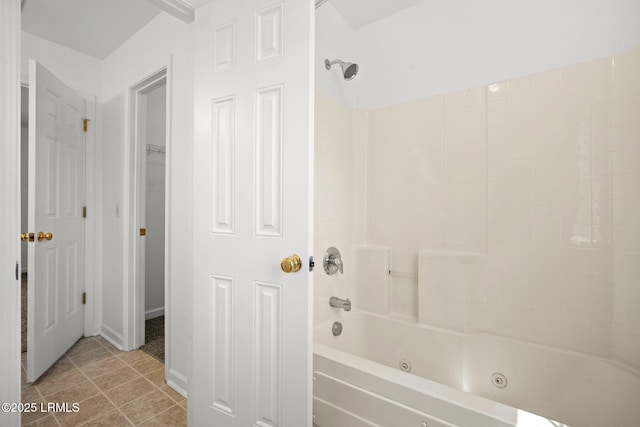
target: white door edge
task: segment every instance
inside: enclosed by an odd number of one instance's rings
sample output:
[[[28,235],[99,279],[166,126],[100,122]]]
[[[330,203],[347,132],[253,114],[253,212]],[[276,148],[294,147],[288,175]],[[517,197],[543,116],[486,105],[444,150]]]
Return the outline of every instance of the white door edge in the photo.
[[[0,278],[0,332],[3,337],[3,344],[0,348],[0,401],[20,403],[21,386],[20,377],[20,274],[16,280],[14,271],[20,260],[20,87],[20,53],[19,49],[20,37],[20,10],[18,1],[7,1],[0,4],[0,112],[0,136],[3,142],[0,146],[0,197],[3,201],[3,208],[0,212],[0,259],[2,263]],[[21,422],[20,413],[0,412],[0,425],[11,427],[18,427]]]

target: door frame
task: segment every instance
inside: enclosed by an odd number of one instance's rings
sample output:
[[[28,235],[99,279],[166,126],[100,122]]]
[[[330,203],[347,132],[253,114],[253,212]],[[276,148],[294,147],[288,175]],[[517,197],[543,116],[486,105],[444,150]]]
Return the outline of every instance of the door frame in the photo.
[[[144,206],[146,158],[145,142],[140,127],[141,120],[139,99],[144,93],[157,86],[163,81],[166,86],[166,122],[165,203],[164,294],[165,294],[165,378],[171,366],[171,352],[166,350],[171,348],[170,322],[171,318],[169,297],[171,256],[171,154],[172,150],[170,126],[171,120],[171,57],[168,62],[131,86],[127,92],[127,113],[126,134],[124,153],[125,162],[124,167],[124,222],[123,226],[124,236],[123,272],[124,278],[123,342],[124,350],[132,350],[144,344],[145,310],[145,287],[144,283],[145,269],[144,263],[145,257],[144,245],[138,231],[144,223]]]
[[[0,399],[4,402],[20,402],[21,385],[20,328],[20,240],[19,236],[20,230],[20,9],[18,1],[5,1],[0,4],[0,64],[0,124],[0,136],[3,142],[0,146],[0,197],[3,201],[3,207],[0,211],[0,262],[2,266],[0,276],[0,332],[4,338],[4,343],[0,348],[0,376],[3,380],[0,385]],[[10,413],[0,412],[1,424],[12,427],[20,425],[21,420],[20,413]],[[18,272],[16,279],[15,268]]]

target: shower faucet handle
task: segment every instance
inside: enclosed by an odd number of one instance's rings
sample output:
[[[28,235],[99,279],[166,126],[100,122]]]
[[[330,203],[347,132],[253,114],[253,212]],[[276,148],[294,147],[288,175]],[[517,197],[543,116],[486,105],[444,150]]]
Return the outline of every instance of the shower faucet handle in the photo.
[[[341,258],[341,255],[338,249],[334,247],[329,247],[324,255],[323,261],[323,265],[325,272],[329,275],[337,274],[338,270],[343,275],[343,262]]]

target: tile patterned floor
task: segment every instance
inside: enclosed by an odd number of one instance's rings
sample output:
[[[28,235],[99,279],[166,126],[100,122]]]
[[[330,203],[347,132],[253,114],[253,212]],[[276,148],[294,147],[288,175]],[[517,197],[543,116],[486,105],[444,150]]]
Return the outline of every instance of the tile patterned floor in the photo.
[[[23,353],[22,392],[22,402],[39,404],[48,402],[69,403],[77,402],[80,408],[79,412],[55,413],[39,412],[22,414],[22,426],[66,427],[87,425],[94,426],[186,426],[186,399],[165,384],[164,377],[164,365],[156,359],[139,350],[124,352],[118,350],[102,337],[90,337],[81,339],[44,374],[41,378],[32,385],[25,382],[26,374],[26,353]]]

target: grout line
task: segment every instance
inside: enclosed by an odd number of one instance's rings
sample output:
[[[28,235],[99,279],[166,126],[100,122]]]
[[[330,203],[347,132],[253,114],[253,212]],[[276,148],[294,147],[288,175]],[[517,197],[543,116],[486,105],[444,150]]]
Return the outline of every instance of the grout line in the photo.
[[[116,409],[124,418],[126,420],[133,426],[135,425],[120,408],[130,402],[128,402],[119,406],[114,403],[106,394],[105,391],[108,391],[112,389],[102,391],[97,385],[93,384],[102,394]],[[131,368],[135,371],[135,370],[131,365],[123,360],[115,353],[110,349],[98,340],[96,340],[100,345],[108,351],[115,356],[123,363]],[[132,379],[112,388],[120,387],[120,385],[127,384],[131,382],[136,380],[137,378]],[[141,372],[136,371],[139,375]],[[146,397],[146,394],[142,395]]]
[[[179,404],[175,403],[174,404],[169,406],[163,410],[152,415],[146,419],[143,420],[139,423],[135,425],[138,426],[145,423],[146,422],[163,413],[167,412],[167,411],[175,406],[179,406]]]
[[[113,355],[127,367],[132,369],[140,376],[131,379],[107,390],[100,389],[96,384],[71,357],[65,353],[59,360],[66,357],[73,367],[69,371],[60,373],[46,379],[45,382],[54,378],[60,378],[71,375],[77,370],[84,378],[98,390],[97,394],[77,403],[80,403],[92,398],[102,396],[113,405],[112,409],[83,421],[83,425],[87,425],[99,418],[103,417],[112,412],[117,411],[132,426],[136,425],[120,408],[144,396],[158,391],[172,403],[168,407],[152,415],[137,425],[143,423],[154,417],[167,411],[175,406],[186,410],[181,404],[182,400],[179,402],[146,376],[166,368],[165,367],[159,368],[143,374],[132,365],[146,358],[156,359],[146,353],[141,357],[132,361],[123,360],[120,356],[128,352],[117,350],[116,352],[105,345],[95,337],[85,337],[84,339],[96,341],[103,348]],[[152,390],[125,403],[119,407],[106,395],[106,392],[113,389],[129,383],[138,379],[142,378],[152,385]],[[38,396],[42,402],[48,401],[38,387],[32,384]],[[83,382],[80,382],[69,386],[48,394],[48,396],[67,390]],[[53,418],[58,426],[62,427],[62,422],[56,415],[56,413],[52,413]],[[73,357],[101,350],[95,348],[87,351],[75,354]],[[112,356],[89,363],[85,366],[103,362]],[[31,425],[45,417],[41,417],[27,425]],[[166,385],[166,380],[162,385]]]
[[[94,381],[90,378],[76,365],[74,361],[70,359],[73,364],[87,379],[99,392],[104,397],[112,404],[116,411],[120,412],[121,415],[133,426],[134,424],[120,409],[104,392],[104,391],[97,386]],[[113,411],[108,411],[98,416],[92,417],[85,421],[83,424],[86,425],[91,421],[99,418],[106,415]],[[97,341],[100,345],[108,351],[113,354],[114,353],[104,346],[98,341]],[[56,416],[56,420],[60,423]]]
[[[156,391],[160,391],[163,395],[168,397],[174,404],[162,411],[157,413],[142,421],[137,425],[141,424],[167,410],[175,405],[180,405],[176,401],[148,378],[147,379],[147,375],[160,370],[161,369],[165,370],[164,366],[162,367],[144,374],[135,369],[132,364],[137,362],[145,358],[145,356],[152,357],[145,353],[142,357],[131,362],[126,361],[120,358],[118,354],[113,354],[126,365],[133,369],[145,380],[150,384],[151,384],[154,390],[137,397],[126,403],[122,405],[122,407],[134,401],[139,399],[141,397],[146,396]],[[120,410],[120,407],[118,407],[107,397],[109,400],[116,408],[132,425],[136,425],[128,418],[124,412]],[[137,380],[137,377],[131,380],[119,385],[119,386]],[[120,351],[120,353],[125,353],[127,352]],[[103,344],[99,342],[101,345]]]

